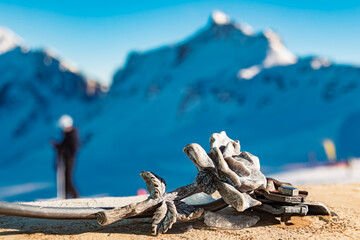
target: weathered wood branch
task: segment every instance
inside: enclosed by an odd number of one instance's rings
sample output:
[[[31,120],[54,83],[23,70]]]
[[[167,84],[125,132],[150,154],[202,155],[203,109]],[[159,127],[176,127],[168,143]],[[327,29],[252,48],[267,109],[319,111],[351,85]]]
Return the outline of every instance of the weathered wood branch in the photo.
[[[179,188],[169,193],[164,194],[161,196],[158,194],[151,194],[147,200],[137,203],[133,203],[129,205],[122,207],[103,211],[96,213],[97,218],[99,225],[107,225],[123,219],[138,216],[146,216],[146,213],[154,213],[156,208],[163,202],[172,202],[181,200],[187,197],[197,193],[202,192],[202,188],[197,185],[197,183],[193,183]],[[153,190],[149,190],[149,192],[158,192]],[[147,182],[148,186],[151,186],[151,184]]]
[[[81,208],[73,207],[44,207],[29,205],[15,203],[3,202],[0,201],[0,214],[3,215],[25,217],[31,218],[54,219],[64,220],[79,219],[97,219],[97,213],[105,211],[114,210],[114,207],[85,207]],[[210,203],[195,205],[189,205],[197,209],[201,208],[205,211],[218,211],[229,205],[222,200],[224,199],[220,199]],[[129,218],[139,218],[152,217],[155,210],[150,210]]]
[[[200,217],[204,211],[217,211],[229,205],[233,207],[240,212],[252,207],[280,215],[283,220],[288,222],[292,214],[306,214],[308,210],[315,214],[329,214],[329,210],[323,204],[306,202],[307,192],[297,190],[287,183],[280,182],[274,179],[266,179],[260,170],[259,158],[249,153],[240,151],[240,143],[229,138],[225,132],[213,134],[210,139],[210,150],[208,154],[199,144],[190,144],[184,147],[184,151],[196,166],[199,172],[194,183],[179,188],[166,194],[166,184],[164,179],[151,172],[140,172],[147,186],[149,196],[146,200],[121,207],[111,208],[63,208],[34,206],[14,203],[0,202],[0,214],[25,217],[55,219],[97,219],[100,225],[107,225],[123,219],[152,217],[152,231],[154,235],[167,232],[177,220],[186,221]],[[222,198],[207,204],[191,205],[186,204],[183,200],[188,197],[201,192],[208,194],[213,194],[217,190]],[[269,205],[261,207],[262,202]]]
[[[150,198],[146,200],[138,203],[134,203],[118,208],[114,208],[114,209],[97,212],[96,215],[98,222],[101,225],[107,225],[113,223],[122,219],[124,219],[136,216],[141,214],[147,211],[152,208],[156,207],[161,201],[157,199],[152,199]]]
[[[110,208],[89,208],[91,207],[85,208],[70,208],[64,207],[60,208],[56,207],[43,207],[23,204],[4,202],[0,202],[0,214],[14,216],[34,218],[55,219],[96,219],[96,213],[109,209]]]

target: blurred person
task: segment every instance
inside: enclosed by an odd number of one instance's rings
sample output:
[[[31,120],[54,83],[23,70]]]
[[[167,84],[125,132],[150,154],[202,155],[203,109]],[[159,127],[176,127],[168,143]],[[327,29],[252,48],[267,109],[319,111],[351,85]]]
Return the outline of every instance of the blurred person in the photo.
[[[331,165],[335,165],[337,161],[336,150],[335,144],[334,144],[333,140],[329,139],[324,139],[323,142],[323,146],[327,157],[330,164]]]
[[[78,198],[79,196],[78,192],[75,187],[73,183],[73,178],[72,178],[75,161],[76,154],[79,146],[78,133],[77,129],[73,125],[73,119],[68,115],[62,115],[58,121],[58,126],[62,129],[63,133],[63,140],[59,143],[55,141],[51,141],[51,145],[54,147],[57,152],[56,162],[57,176],[57,186],[58,198],[62,199],[66,198]]]

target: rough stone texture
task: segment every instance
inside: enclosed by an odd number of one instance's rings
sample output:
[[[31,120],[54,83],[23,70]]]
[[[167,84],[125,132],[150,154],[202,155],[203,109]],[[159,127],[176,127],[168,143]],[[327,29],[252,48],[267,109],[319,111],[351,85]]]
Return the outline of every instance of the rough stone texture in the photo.
[[[204,217],[204,222],[207,226],[212,227],[224,229],[232,229],[236,230],[254,226],[260,219],[261,218],[255,215],[249,216],[241,214],[233,215],[228,215],[219,213],[209,212],[205,212]]]

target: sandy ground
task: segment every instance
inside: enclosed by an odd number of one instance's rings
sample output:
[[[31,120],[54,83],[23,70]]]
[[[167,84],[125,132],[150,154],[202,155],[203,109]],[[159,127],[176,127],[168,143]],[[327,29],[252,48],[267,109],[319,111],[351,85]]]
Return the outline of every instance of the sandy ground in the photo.
[[[120,222],[104,227],[99,226],[95,220],[78,220],[74,221],[58,220],[29,219],[16,217],[0,216],[0,239],[55,239],[110,239],[221,239],[333,239],[360,239],[360,183],[354,184],[340,184],[305,186],[301,188],[309,191],[309,200],[320,201],[326,204],[332,212],[332,216],[316,216],[294,217],[292,219],[293,225],[288,226],[279,223],[279,219],[267,214],[260,214],[256,213],[261,219],[255,226],[240,230],[230,230],[212,229],[206,226],[201,219],[188,222],[176,223],[168,233],[155,237],[151,236],[151,226],[150,219],[142,219]],[[94,206],[100,204],[103,206],[115,204],[119,206],[123,205],[129,198],[121,200],[112,198],[104,198],[106,199],[92,200],[80,199],[59,203],[59,201],[48,203],[48,205],[77,206]],[[234,213],[228,208],[227,213]]]

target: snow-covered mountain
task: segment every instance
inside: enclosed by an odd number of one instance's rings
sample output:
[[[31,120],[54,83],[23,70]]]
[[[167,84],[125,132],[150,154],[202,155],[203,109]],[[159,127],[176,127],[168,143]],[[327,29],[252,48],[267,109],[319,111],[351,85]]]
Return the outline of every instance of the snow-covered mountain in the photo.
[[[288,50],[274,31],[256,33],[247,25],[236,24],[224,13],[215,11],[202,29],[179,43],[144,52],[132,52],[128,57],[126,64],[114,74],[113,84],[106,98],[90,101],[82,89],[71,84],[84,82],[79,75],[69,72],[76,80],[67,81],[70,90],[58,86],[67,79],[56,78],[52,81],[36,81],[48,101],[60,103],[62,109],[55,112],[65,111],[75,116],[85,142],[79,155],[76,172],[76,183],[84,196],[102,193],[113,195],[135,194],[136,189],[144,186],[138,174],[142,170],[153,171],[166,179],[169,189],[191,182],[197,173],[195,167],[181,150],[187,143],[196,142],[208,149],[208,139],[213,132],[226,131],[231,138],[239,139],[243,150],[259,156],[263,172],[274,172],[282,169],[283,164],[305,162],[316,154],[317,160],[324,160],[325,156],[321,143],[324,138],[333,139],[338,149],[338,157],[360,156],[360,132],[360,67],[335,64],[320,57],[298,58]],[[32,153],[25,153],[17,159],[24,159],[21,164],[13,165],[12,172],[23,166],[31,166],[38,161],[52,161],[53,152],[49,146],[43,146]],[[8,183],[17,184],[24,183],[26,179],[36,179],[36,183],[53,181],[53,173],[49,163],[41,169],[45,172],[34,176],[26,172],[21,181],[16,181],[14,176]],[[6,154],[21,152],[23,148],[18,139],[12,139],[1,151]],[[43,113],[30,114],[38,104],[28,104],[29,111],[21,111],[24,116],[15,119],[47,118]],[[49,127],[37,136],[50,139],[50,129],[57,116],[52,113],[48,119]],[[21,48],[0,55],[0,69],[3,65],[1,58],[13,54],[29,54],[21,52]],[[46,67],[42,58],[38,57],[41,68],[37,74],[44,74]],[[25,145],[34,135],[28,135],[29,139],[21,138]],[[30,52],[31,56],[44,56],[39,52]],[[18,142],[12,151],[8,150],[13,142]],[[54,103],[46,108],[53,109],[58,105]],[[0,72],[0,84],[5,83],[2,79]],[[11,130],[5,129],[10,137]]]
[[[77,122],[82,122],[91,117],[94,108],[89,108],[95,104],[97,97],[97,85],[89,84],[87,79],[81,74],[77,72],[66,62],[57,58],[47,50],[28,50],[11,31],[0,27],[0,51],[4,51],[0,55],[0,167],[0,187],[11,184],[19,184],[30,181],[47,182],[53,178],[53,172],[54,158],[52,150],[49,144],[49,140],[60,135],[56,127],[56,120],[64,113],[71,114]]]
[[[14,33],[10,30],[4,27],[1,27],[0,25],[0,54],[1,54],[10,50],[11,50],[20,45],[21,41],[22,41],[21,38]]]
[[[115,73],[113,84],[108,95],[104,113],[86,127],[97,130],[92,141],[82,153],[95,169],[111,169],[104,182],[125,179],[138,187],[143,186],[137,175],[140,169],[153,170],[166,179],[171,187],[175,187],[179,182],[189,182],[195,175],[195,169],[182,151],[183,146],[192,142],[199,142],[207,149],[209,136],[214,132],[227,131],[230,137],[239,139],[244,150],[249,151],[259,156],[264,170],[270,172],[278,171],[286,163],[306,162],[315,153],[318,160],[326,160],[321,140],[328,138],[333,139],[337,145],[339,158],[360,154],[360,150],[355,146],[360,144],[359,134],[360,92],[360,69],[356,67],[334,64],[327,60],[317,57],[298,58],[287,49],[277,34],[272,31],[255,33],[246,25],[236,24],[221,12],[215,12],[204,27],[190,37],[179,43],[144,52],[134,52],[130,54],[125,65]],[[94,164],[100,156],[94,156],[91,149],[101,146],[103,162]],[[129,188],[119,185],[117,191],[127,193]],[[106,147],[102,143],[107,141]]]

